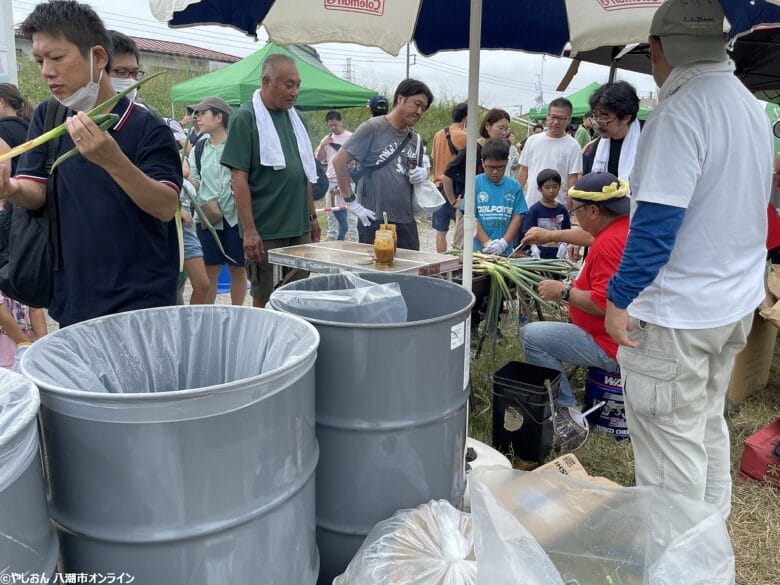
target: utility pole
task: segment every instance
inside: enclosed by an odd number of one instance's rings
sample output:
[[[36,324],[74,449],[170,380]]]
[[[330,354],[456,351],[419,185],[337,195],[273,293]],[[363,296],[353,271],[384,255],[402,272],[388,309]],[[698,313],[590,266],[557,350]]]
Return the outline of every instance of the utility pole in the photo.
[[[416,65],[416,59],[417,55],[412,55],[410,52],[410,41],[406,45],[406,78],[408,79],[410,76],[410,65]]]
[[[540,73],[537,77],[536,87],[535,88],[537,92],[535,102],[536,109],[539,110],[543,107],[544,103],[543,82],[543,75],[545,59],[545,55],[542,55]]]
[[[0,82],[9,82],[15,84],[18,82],[14,31],[13,26],[13,11],[11,2],[2,2],[2,6],[0,6]]]
[[[352,72],[351,57],[347,57],[346,59],[346,63],[344,69],[344,77],[346,80],[351,82],[353,79]]]

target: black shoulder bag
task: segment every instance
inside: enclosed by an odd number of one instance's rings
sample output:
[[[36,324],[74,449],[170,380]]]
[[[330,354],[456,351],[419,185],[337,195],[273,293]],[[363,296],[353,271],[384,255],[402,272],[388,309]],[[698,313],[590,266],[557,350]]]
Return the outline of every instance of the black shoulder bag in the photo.
[[[6,204],[6,208],[0,214],[0,289],[6,295],[30,307],[49,308],[53,294],[53,282],[54,272],[61,269],[57,202],[54,177],[49,174],[46,189],[46,202],[40,210],[28,210],[20,206]],[[63,123],[68,109],[51,98],[47,103],[43,133]],[[48,175],[56,158],[59,142],[58,138],[48,142],[46,169]]]
[[[445,135],[448,145],[450,151],[453,156],[457,155],[460,149],[457,149],[452,141],[450,132],[449,127],[445,127],[444,130]]]
[[[358,183],[363,179],[369,177],[372,173],[377,171],[384,167],[397,158],[413,136],[413,132],[409,131],[401,143],[392,154],[382,161],[374,165],[368,166],[357,164],[354,169],[350,170],[350,175],[357,191]]]

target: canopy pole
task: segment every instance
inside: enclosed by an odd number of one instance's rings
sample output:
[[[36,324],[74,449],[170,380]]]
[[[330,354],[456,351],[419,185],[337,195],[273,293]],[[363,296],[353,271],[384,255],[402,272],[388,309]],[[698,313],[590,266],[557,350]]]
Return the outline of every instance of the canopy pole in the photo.
[[[463,263],[463,287],[468,290],[472,289],[473,239],[476,232],[475,207],[475,182],[477,129],[479,125],[478,114],[481,33],[482,9],[482,0],[471,0],[470,15],[468,105],[467,112],[468,119],[467,134],[466,166],[464,202],[465,202],[464,221]]]

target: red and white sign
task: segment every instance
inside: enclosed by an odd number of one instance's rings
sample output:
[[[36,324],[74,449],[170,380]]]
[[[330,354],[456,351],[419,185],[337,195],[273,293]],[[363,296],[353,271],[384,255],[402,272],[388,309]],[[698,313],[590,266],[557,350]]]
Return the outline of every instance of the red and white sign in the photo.
[[[380,17],[384,12],[385,4],[385,0],[324,0],[324,6],[325,10],[333,10],[366,14],[372,14]]]
[[[598,4],[605,10],[608,11],[637,8],[645,8],[649,7],[656,8],[663,4],[664,0],[598,0]]]

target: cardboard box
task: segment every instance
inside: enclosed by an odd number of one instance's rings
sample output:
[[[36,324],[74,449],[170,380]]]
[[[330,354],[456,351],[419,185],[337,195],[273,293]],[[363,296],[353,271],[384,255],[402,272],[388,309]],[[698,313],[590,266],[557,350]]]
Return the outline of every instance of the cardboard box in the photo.
[[[554,470],[563,475],[569,475],[578,479],[603,487],[613,488],[622,486],[606,478],[590,476],[574,454],[568,453],[551,461],[546,464],[535,469],[534,473],[541,471]]]
[[[754,316],[752,328],[747,340],[747,345],[737,356],[726,396],[728,409],[739,404],[756,391],[762,388],[767,384],[778,330],[774,325],[760,316],[757,312]]]

